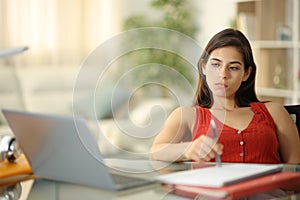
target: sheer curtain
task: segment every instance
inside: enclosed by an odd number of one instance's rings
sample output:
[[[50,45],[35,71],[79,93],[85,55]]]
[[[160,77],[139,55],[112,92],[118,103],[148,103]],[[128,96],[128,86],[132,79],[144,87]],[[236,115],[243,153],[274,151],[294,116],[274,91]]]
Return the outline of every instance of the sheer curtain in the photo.
[[[12,0],[0,0],[0,24],[2,28],[0,35],[0,50],[3,49],[25,45],[29,46],[29,51],[20,56],[14,58],[14,64],[18,66],[37,66],[66,65],[79,65],[90,52],[102,42],[116,33],[120,31],[120,18],[118,15],[121,3],[117,0]]]

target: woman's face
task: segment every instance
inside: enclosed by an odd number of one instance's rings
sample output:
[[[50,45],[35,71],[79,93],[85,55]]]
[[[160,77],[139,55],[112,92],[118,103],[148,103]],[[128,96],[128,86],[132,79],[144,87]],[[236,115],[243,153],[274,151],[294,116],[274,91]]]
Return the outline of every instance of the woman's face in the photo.
[[[250,74],[252,68],[250,66],[248,72],[245,72],[245,68],[242,55],[235,47],[229,46],[228,47],[224,47],[213,50],[211,53],[207,63],[203,68],[203,72],[206,76],[206,81],[214,96],[218,96],[223,97],[230,98],[230,97],[234,98],[236,92],[239,88],[242,82],[247,80]]]

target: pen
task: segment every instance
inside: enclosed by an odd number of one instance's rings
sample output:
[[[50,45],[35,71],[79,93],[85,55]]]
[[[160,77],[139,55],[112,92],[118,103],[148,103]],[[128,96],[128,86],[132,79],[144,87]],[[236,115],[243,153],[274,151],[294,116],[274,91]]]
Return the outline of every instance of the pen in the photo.
[[[216,125],[214,120],[212,118],[210,122],[210,123],[212,127],[213,132],[213,136],[216,143],[217,143],[218,139],[216,128]],[[220,155],[219,155],[217,152],[216,157],[217,166],[220,167],[222,166],[221,159]]]

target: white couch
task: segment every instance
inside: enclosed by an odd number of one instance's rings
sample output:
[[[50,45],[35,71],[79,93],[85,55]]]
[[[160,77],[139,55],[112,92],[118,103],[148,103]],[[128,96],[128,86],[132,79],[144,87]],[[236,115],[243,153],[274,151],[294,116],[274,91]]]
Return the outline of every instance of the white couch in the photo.
[[[9,67],[2,66],[0,69],[0,108],[7,108],[62,115],[72,115],[73,89],[79,70],[77,67],[64,66],[50,67],[42,66],[18,68],[16,69]],[[101,151],[107,154],[117,153],[120,149],[126,151],[146,154],[156,134],[169,113],[177,106],[176,102],[168,98],[144,98],[142,96],[136,101],[132,107],[128,111],[128,102],[121,102],[118,109],[124,113],[114,118],[107,118],[111,115],[109,107],[109,99],[100,99],[97,110],[99,118],[98,124],[100,129],[103,134],[97,136]],[[10,130],[7,126],[4,117],[0,113],[0,134],[11,134]],[[87,117],[85,111],[86,102],[82,101],[80,109],[83,117]],[[111,94],[105,90],[113,89],[109,85],[99,92]],[[128,95],[125,88],[123,93]]]

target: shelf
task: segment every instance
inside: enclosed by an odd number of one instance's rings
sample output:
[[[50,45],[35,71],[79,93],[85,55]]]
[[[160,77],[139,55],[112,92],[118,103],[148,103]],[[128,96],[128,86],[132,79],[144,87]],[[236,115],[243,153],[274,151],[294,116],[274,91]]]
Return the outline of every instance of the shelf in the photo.
[[[257,87],[256,90],[258,96],[263,96],[278,97],[287,98],[291,98],[293,94],[293,91],[291,90],[280,89],[270,88]]]
[[[235,0],[236,3],[242,3],[249,2],[253,2],[257,0]]]
[[[292,41],[284,41],[272,40],[268,41],[264,40],[255,40],[257,41],[252,41],[251,44],[253,48],[299,48],[300,46],[300,42],[296,43]]]
[[[300,7],[299,0],[236,0],[236,9],[237,13],[236,18],[236,27],[243,32],[250,41],[253,50],[255,62],[257,66],[256,87],[257,95],[266,99],[287,103],[298,104],[300,103],[300,87],[299,83],[298,72],[300,69],[300,29],[299,13]]]

